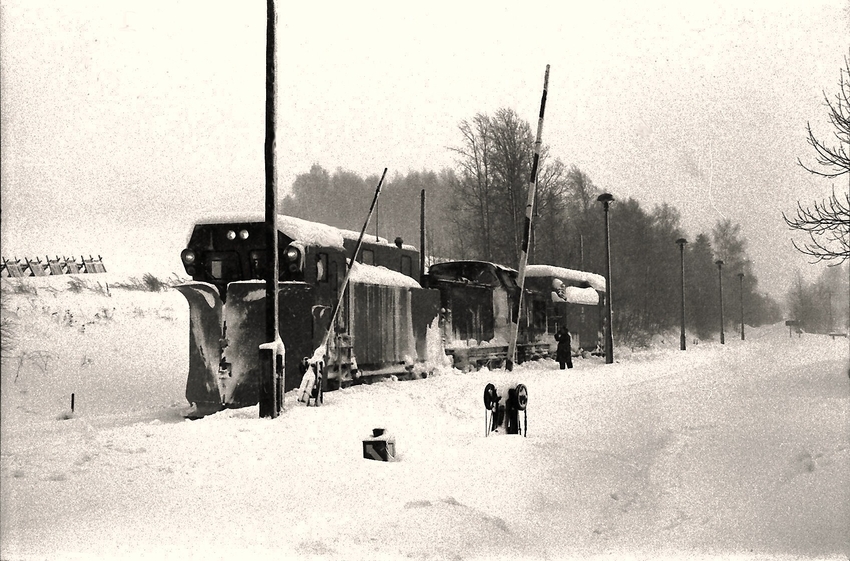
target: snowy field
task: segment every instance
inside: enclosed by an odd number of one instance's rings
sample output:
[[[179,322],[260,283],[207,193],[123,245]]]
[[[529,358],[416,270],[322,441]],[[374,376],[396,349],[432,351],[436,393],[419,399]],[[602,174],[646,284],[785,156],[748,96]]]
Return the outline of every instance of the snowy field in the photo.
[[[281,417],[259,420],[257,407],[227,411],[194,422],[182,419],[188,346],[188,306],[176,291],[153,293],[116,287],[114,277],[95,275],[76,293],[65,278],[34,279],[23,285],[3,281],[4,321],[15,322],[15,347],[5,353],[2,370],[2,456],[0,463],[0,556],[4,561],[39,559],[333,559],[684,559],[848,559],[850,544],[850,392],[847,340],[807,334],[791,337],[784,325],[747,330],[744,343],[736,333],[727,333],[726,344],[690,341],[687,352],[678,351],[678,335],[647,350],[615,349],[616,364],[577,358],[573,371],[559,371],[553,360],[519,365],[514,372],[446,370],[424,380],[379,383],[327,393],[323,407],[307,408],[288,393]],[[489,382],[522,382],[529,391],[528,436],[484,435],[483,388]],[[374,427],[384,427],[396,437],[397,461],[388,463],[362,459],[362,441]],[[70,394],[75,393],[75,413],[70,415]]]

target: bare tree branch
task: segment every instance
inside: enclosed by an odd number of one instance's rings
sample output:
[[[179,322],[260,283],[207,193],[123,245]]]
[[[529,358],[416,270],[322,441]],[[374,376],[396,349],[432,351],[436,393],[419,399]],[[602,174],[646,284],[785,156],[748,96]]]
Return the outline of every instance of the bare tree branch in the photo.
[[[790,218],[783,213],[782,216],[789,228],[804,232],[808,235],[808,241],[801,246],[792,240],[793,246],[800,252],[815,259],[814,262],[827,261],[839,265],[850,258],[850,191],[844,192],[838,197],[833,186],[832,195],[824,201],[815,201],[810,207],[805,207],[798,201],[795,217]],[[850,59],[845,57],[845,69],[840,70],[839,91],[834,101],[824,94],[830,122],[834,129],[833,133],[838,144],[832,147],[815,137],[810,124],[807,123],[807,141],[814,149],[819,169],[805,164],[798,158],[799,165],[814,175],[829,178],[835,178],[846,174],[850,175]]]

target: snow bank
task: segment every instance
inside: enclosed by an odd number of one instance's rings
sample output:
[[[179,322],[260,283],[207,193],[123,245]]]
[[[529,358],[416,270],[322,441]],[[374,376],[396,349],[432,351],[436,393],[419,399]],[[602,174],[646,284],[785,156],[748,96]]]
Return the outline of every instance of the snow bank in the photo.
[[[734,559],[844,559],[850,548],[850,390],[846,341],[805,334],[791,339],[784,325],[747,330],[747,341],[703,342],[684,351],[659,347],[627,354],[616,349],[614,365],[596,358],[576,359],[572,371],[560,371],[552,360],[516,365],[512,373],[499,370],[463,373],[447,366],[426,379],[363,385],[326,393],[323,407],[303,407],[290,391],[279,419],[259,419],[257,407],[224,411],[195,422],[181,419],[188,352],[188,307],[175,292],[39,290],[38,294],[6,291],[3,319],[16,322],[16,347],[3,362],[0,431],[0,558],[12,561],[36,559],[172,559],[182,561],[275,556],[284,559],[567,559],[571,558]],[[484,386],[518,382],[528,387],[528,436],[485,435]],[[376,427],[384,427],[396,437],[396,463],[363,459],[362,439]],[[65,420],[71,391],[77,394],[76,414]],[[429,343],[439,343],[437,330],[429,330]]]
[[[497,336],[490,340],[486,341],[479,341],[475,339],[463,340],[453,340],[451,343],[453,348],[457,349],[470,348],[496,348],[505,347],[509,344],[504,338]]]

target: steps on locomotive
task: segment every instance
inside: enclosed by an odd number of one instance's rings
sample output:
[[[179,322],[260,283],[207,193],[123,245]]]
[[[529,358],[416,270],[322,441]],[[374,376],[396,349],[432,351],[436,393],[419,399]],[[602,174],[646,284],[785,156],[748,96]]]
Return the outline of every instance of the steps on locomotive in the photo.
[[[405,381],[427,377],[429,373],[425,371],[417,370],[415,366],[407,363],[400,363],[376,368],[366,367],[358,370],[353,376],[343,364],[342,376],[334,369],[328,367],[325,390],[334,390],[360,384],[369,384],[392,378]]]

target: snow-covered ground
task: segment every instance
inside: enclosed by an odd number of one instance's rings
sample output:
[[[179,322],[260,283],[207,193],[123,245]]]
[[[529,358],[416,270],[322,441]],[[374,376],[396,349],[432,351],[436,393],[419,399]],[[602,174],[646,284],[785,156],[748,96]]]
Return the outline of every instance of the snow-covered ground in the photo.
[[[81,292],[68,290],[67,278],[37,279],[37,295],[4,280],[5,319],[16,322],[16,348],[6,352],[2,370],[0,489],[0,557],[4,559],[248,559],[384,559],[743,558],[848,558],[850,547],[850,392],[847,340],[807,334],[791,337],[784,326],[747,330],[745,342],[728,332],[726,345],[691,341],[687,352],[678,351],[678,337],[645,351],[616,350],[617,363],[607,366],[599,359],[576,359],[573,371],[560,371],[552,360],[520,365],[513,372],[448,370],[423,380],[381,383],[326,393],[323,407],[307,408],[288,393],[281,417],[259,420],[257,407],[227,411],[194,422],[182,419],[188,348],[188,307],[176,291],[153,293],[104,286],[108,277],[92,275]],[[485,435],[483,388],[488,383],[524,383],[529,391],[528,436]],[[362,440],[377,426],[394,434],[399,458],[390,464],[362,458]],[[75,393],[75,414],[69,415],[71,393]]]

